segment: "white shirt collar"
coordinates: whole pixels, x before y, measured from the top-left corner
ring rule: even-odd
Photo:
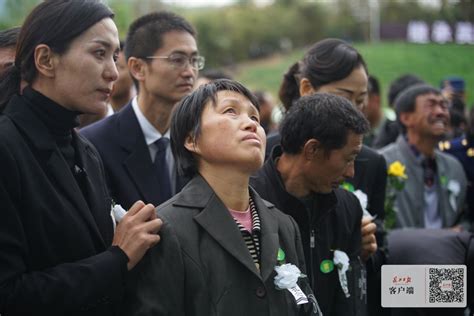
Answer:
[[[170,132],[169,130],[163,135],[152,125],[144,115],[138,106],[137,97],[132,98],[132,107],[137,118],[139,124],[141,128],[144,135],[147,146],[149,146],[159,139],[163,136],[170,138]]]

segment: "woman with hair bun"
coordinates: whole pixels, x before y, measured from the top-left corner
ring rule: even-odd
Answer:
[[[303,96],[319,93],[326,93],[338,95],[346,98],[362,112],[367,101],[368,87],[368,73],[366,64],[363,58],[355,48],[342,40],[330,38],[315,43],[305,54],[302,60],[292,65],[285,74],[279,90],[279,96],[282,103],[287,110],[293,106],[294,101]],[[377,287],[380,282],[372,279],[377,277],[376,273],[371,273],[379,269],[384,260],[384,255],[382,251],[375,251],[383,246],[383,237],[384,203],[387,172],[385,159],[375,151],[364,145],[354,162],[355,173],[353,179],[347,179],[343,186],[353,191],[359,190],[359,196],[365,196],[367,212],[371,213],[363,217],[361,225],[362,241],[362,249],[360,257],[364,262],[368,261],[369,283],[377,286],[373,288],[369,288],[368,295],[369,306],[381,306],[375,300],[372,304],[372,299],[380,295]],[[266,156],[271,158],[271,149],[280,143],[280,134],[273,134],[268,137],[267,141]],[[302,236],[303,244],[309,244],[310,236]],[[285,211],[283,207],[277,204],[281,210]],[[316,244],[318,244],[318,236],[316,236]],[[306,258],[308,266],[310,258]],[[315,291],[317,296],[318,291],[316,287]]]

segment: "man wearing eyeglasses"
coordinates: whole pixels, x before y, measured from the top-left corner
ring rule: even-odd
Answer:
[[[186,180],[177,174],[169,144],[169,134],[170,114],[175,104],[192,91],[199,71],[204,67],[204,57],[199,56],[196,40],[196,31],[185,19],[171,12],[155,12],[140,17],[130,25],[126,40],[125,51],[128,67],[138,91],[137,95],[121,111],[106,119],[81,130],[82,134],[94,144],[100,153],[103,161],[111,195],[114,201],[127,209],[137,200],[158,205],[172,197],[184,186]]]

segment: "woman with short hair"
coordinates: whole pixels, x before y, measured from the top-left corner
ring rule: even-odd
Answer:
[[[283,214],[261,198],[249,185],[249,176],[261,167],[264,159],[265,133],[259,122],[258,102],[248,89],[236,82],[228,80],[217,80],[201,87],[179,103],[173,112],[171,126],[171,147],[180,171],[193,178],[179,194],[158,207],[158,216],[163,219],[162,242],[150,250],[138,268],[136,283],[128,289],[127,302],[122,315],[286,315],[317,314],[316,302],[308,285],[308,280],[300,272],[304,272],[304,260],[298,228],[291,217]],[[287,269],[291,282],[282,282],[283,270]]]

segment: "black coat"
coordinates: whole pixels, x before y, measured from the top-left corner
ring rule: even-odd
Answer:
[[[162,200],[159,196],[159,180],[151,159],[149,149],[147,145],[141,128],[130,101],[120,112],[84,128],[79,132],[84,136],[96,147],[99,152],[105,167],[105,171],[111,195],[115,202],[122,205],[125,209],[129,209],[137,200],[141,200],[147,203],[151,203],[155,205],[161,204]],[[178,176],[176,180],[176,192],[178,192],[188,180]]]
[[[102,166],[98,154],[88,142],[73,132],[73,142],[79,156],[78,163],[83,171],[81,175],[87,195],[86,199],[75,178],[47,128],[30,109],[37,104],[30,104],[24,97],[14,96],[0,118],[0,260],[0,314],[4,316],[21,315],[114,315],[114,302],[121,297],[126,270],[127,256],[119,249],[111,246],[114,231],[110,211],[110,205],[105,184]]]
[[[271,202],[283,212],[294,217],[300,229],[306,261],[307,272],[310,278],[315,295],[325,316],[338,315],[342,316],[361,315],[365,312],[365,296],[358,286],[362,267],[359,258],[361,247],[361,233],[360,224],[362,216],[362,211],[356,196],[342,189],[336,189],[330,194],[315,194],[310,209],[300,200],[289,194],[285,189],[272,157],[266,161],[262,169],[258,171],[256,175],[251,177],[251,184],[262,198]],[[349,288],[351,295],[350,299],[345,297],[340,285],[337,268],[328,273],[323,273],[320,269],[323,260],[333,260],[333,253],[335,249],[345,251],[350,258],[352,270],[348,272]],[[312,238],[314,236],[314,246],[311,248]],[[276,148],[274,154],[278,153],[278,148]]]
[[[229,211],[201,176],[195,176],[180,193],[157,208],[159,217],[165,221],[160,233],[161,239],[160,243],[151,249],[136,268],[136,283],[127,290],[125,306],[122,310],[124,316],[139,315],[187,315],[204,316],[223,315],[227,316],[258,315],[298,315],[296,301],[287,290],[276,290],[274,283],[275,272],[274,268],[277,264],[277,252],[280,247],[286,254],[286,262],[295,264],[304,272],[304,256],[302,251],[300,235],[296,224],[292,218],[281,213],[270,204],[264,201],[252,190],[250,192],[260,217],[261,231],[260,243],[261,247],[260,270],[255,265],[240,232]],[[300,287],[305,291],[309,290],[307,278],[299,280]]]

